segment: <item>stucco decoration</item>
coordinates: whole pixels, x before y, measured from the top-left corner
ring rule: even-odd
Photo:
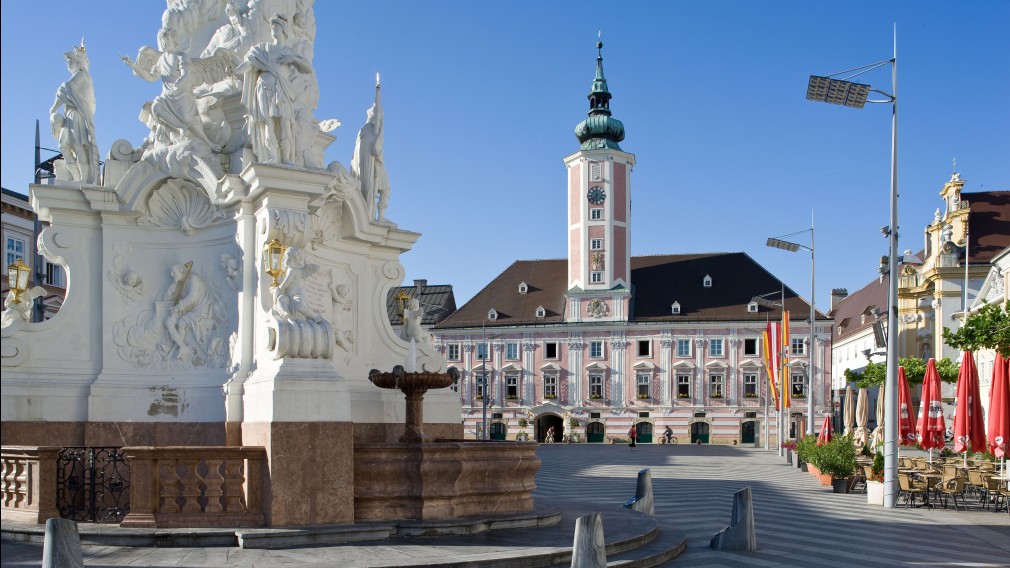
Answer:
[[[44,288],[40,286],[35,286],[16,296],[13,290],[9,290],[4,300],[3,307],[3,311],[0,315],[0,326],[5,327],[9,327],[14,321],[19,320],[25,322],[30,322],[34,299],[44,296],[46,292]]]
[[[113,338],[123,359],[140,368],[158,367],[163,368],[224,368],[228,354],[224,331],[218,323],[226,320],[226,315],[214,291],[195,270],[192,262],[174,265],[170,268],[171,282],[153,305],[153,309],[126,318],[113,326]]]
[[[319,266],[305,261],[304,251],[297,247],[290,247],[284,252],[283,263],[284,273],[278,286],[271,288],[272,299],[271,314],[273,318],[270,343],[276,359],[287,357],[296,358],[329,359],[332,355],[333,333],[330,323],[310,303],[306,281],[318,271]]]
[[[61,84],[56,93],[54,102],[50,110],[50,122],[53,136],[57,140],[67,170],[56,169],[57,177],[64,171],[70,174],[67,181],[97,184],[100,178],[99,155],[95,132],[94,117],[96,110],[96,102],[90,70],[90,62],[83,42],[64,54],[71,78]],[[57,112],[62,106],[64,114]]]
[[[129,244],[122,240],[118,240],[113,243],[113,267],[106,274],[109,281],[122,298],[125,305],[132,305],[147,292],[147,284],[138,271],[131,269],[128,263],[128,258],[131,248]]]
[[[589,301],[587,308],[587,312],[590,317],[597,318],[601,318],[606,317],[609,313],[609,306],[600,299],[596,298]]]
[[[354,302],[350,286],[343,283],[339,283],[334,270],[328,285],[331,294],[332,312],[332,323],[334,339],[337,346],[348,352],[352,350],[355,339],[353,316]]]
[[[181,179],[170,178],[151,194],[147,202],[148,214],[137,219],[137,224],[177,229],[188,235],[193,235],[197,230],[205,228],[225,217],[225,213],[211,204],[205,193],[192,183]]]

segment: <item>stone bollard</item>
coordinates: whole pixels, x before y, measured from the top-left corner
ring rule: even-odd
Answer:
[[[635,497],[625,502],[624,507],[650,515],[655,515],[653,494],[651,478],[651,470],[647,468],[639,471]]]
[[[601,513],[596,512],[579,517],[576,521],[571,566],[573,568],[606,568],[607,564]]]
[[[754,522],[752,497],[750,486],[734,493],[733,509],[730,526],[716,534],[710,542],[710,547],[717,550],[752,551],[757,549],[756,536]]]
[[[42,563],[41,568],[83,568],[83,558],[78,530],[76,522],[69,519],[50,518],[46,522]]]

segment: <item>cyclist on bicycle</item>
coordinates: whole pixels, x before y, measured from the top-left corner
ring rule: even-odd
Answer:
[[[664,432],[664,436],[667,444],[670,444],[673,434],[672,429],[668,426],[667,426]]]

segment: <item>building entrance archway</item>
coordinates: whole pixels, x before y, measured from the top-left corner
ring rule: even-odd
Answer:
[[[707,422],[699,421],[691,424],[690,427],[691,443],[695,443],[700,442],[705,444],[709,443],[710,435],[710,426]]]
[[[561,417],[555,414],[544,414],[537,417],[535,421],[535,431],[536,441],[540,443],[546,443],[548,430],[553,427],[553,442],[559,442],[563,439],[564,433],[564,422]]]
[[[741,422],[740,433],[740,444],[754,444],[756,435],[755,421],[751,420]]]

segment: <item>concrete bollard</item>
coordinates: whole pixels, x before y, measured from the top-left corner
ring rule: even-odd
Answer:
[[[651,478],[651,470],[647,468],[639,470],[635,497],[625,502],[624,507],[654,516],[655,515],[653,494]]]
[[[601,513],[596,512],[579,517],[576,521],[571,566],[573,568],[606,568],[607,564]]]
[[[46,521],[42,564],[41,568],[83,568],[83,558],[78,530],[76,522],[66,519],[51,518]]]
[[[733,509],[730,526],[716,534],[710,542],[710,547],[717,550],[752,551],[757,549],[756,537],[754,521],[752,496],[750,486],[734,493]]]

